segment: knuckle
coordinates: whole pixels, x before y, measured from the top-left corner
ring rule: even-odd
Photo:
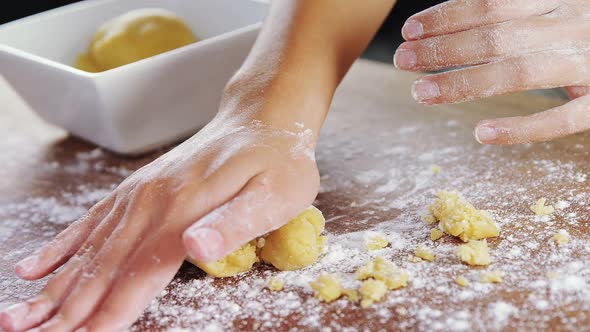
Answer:
[[[504,28],[498,26],[494,26],[487,29],[483,31],[481,38],[483,41],[483,49],[485,53],[488,57],[496,57],[505,55],[507,51],[506,32]]]

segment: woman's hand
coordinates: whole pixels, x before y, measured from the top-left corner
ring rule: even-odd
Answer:
[[[560,87],[568,87],[568,93],[575,99],[560,107],[532,115],[481,121],[475,131],[478,141],[485,144],[511,144],[544,141],[590,129],[590,89],[586,88],[590,82],[590,2],[585,0],[451,0],[417,14],[408,19],[402,32],[408,42],[401,45],[396,52],[394,61],[397,67],[405,70],[426,71],[458,67],[462,69],[427,76],[415,82],[411,92],[416,100],[425,104],[453,103],[519,91]]]
[[[119,331],[131,325],[147,305],[171,280],[188,253],[197,261],[207,262],[221,258],[246,242],[283,225],[313,202],[319,187],[319,176],[314,157],[314,149],[317,133],[297,121],[284,119],[278,125],[268,116],[275,106],[265,98],[244,98],[226,98],[219,116],[195,136],[136,172],[122,183],[113,193],[93,207],[86,216],[70,226],[36,254],[21,261],[16,270],[20,277],[30,280],[41,278],[61,267],[38,296],[9,308],[0,315],[0,326],[6,331],[20,331],[39,326],[39,331],[113,331]],[[297,114],[297,110],[288,110],[287,114]]]

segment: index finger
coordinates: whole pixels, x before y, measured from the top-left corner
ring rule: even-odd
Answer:
[[[485,25],[494,24],[522,18],[546,14],[556,9],[559,5],[559,0],[451,0],[425,10],[412,16],[407,20],[402,29],[402,36],[407,40],[413,40],[462,31]]]

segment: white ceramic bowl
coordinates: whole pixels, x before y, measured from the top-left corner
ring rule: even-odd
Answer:
[[[121,154],[138,154],[190,135],[209,122],[216,113],[224,85],[246,57],[256,37],[268,5],[260,2],[247,0],[91,0],[62,7],[0,26],[0,73],[43,119],[68,131],[74,135]],[[78,55],[85,51],[96,29],[105,21],[131,10],[148,7],[168,9],[183,18],[201,41],[137,62],[100,73],[88,73],[71,67]]]

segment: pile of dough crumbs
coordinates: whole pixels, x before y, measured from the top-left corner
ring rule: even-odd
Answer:
[[[343,128],[327,130],[329,138],[320,142],[318,160],[321,169],[332,169],[329,176],[323,176],[321,193],[314,204],[324,211],[327,221],[325,250],[318,262],[301,270],[279,272],[266,265],[231,278],[217,279],[206,276],[194,266],[185,263],[183,271],[145,310],[141,325],[133,326],[132,331],[212,331],[243,330],[274,331],[289,327],[302,330],[340,331],[375,330],[389,326],[398,330],[447,331],[546,329],[556,321],[566,330],[577,330],[590,320],[590,235],[579,231],[590,213],[589,194],[584,191],[588,171],[573,161],[560,161],[533,155],[525,161],[512,159],[512,155],[526,154],[530,146],[515,147],[508,151],[487,147],[453,145],[453,135],[447,140],[425,141],[423,150],[409,149],[401,140],[427,128],[418,124],[401,128],[398,132],[375,135],[375,149],[354,143],[354,130],[344,139],[337,135]],[[56,189],[52,197],[31,197],[18,201],[0,203],[0,240],[27,239],[27,229],[42,225],[47,240],[106,194],[132,170],[112,167],[102,161],[100,150],[92,150],[67,164],[45,164],[47,174],[62,172],[76,176],[95,170],[113,185],[99,188],[92,187],[88,178],[80,177],[78,186]],[[488,266],[476,267],[461,262],[456,251],[463,242],[424,222],[422,218],[441,189],[458,190],[477,208],[487,211],[501,229],[499,237],[487,239],[492,260]],[[357,276],[357,270],[379,257],[390,261],[408,274],[407,286],[387,291],[383,298],[364,308],[351,299],[364,283]],[[28,288],[28,293],[15,295],[9,290],[27,284],[12,275],[2,275],[0,279],[0,308],[34,294],[43,286],[44,280]],[[337,275],[344,296],[327,303],[318,300],[311,285],[322,275]],[[38,247],[38,239],[32,238],[19,249],[2,257],[1,264],[12,264]],[[347,145],[346,171],[326,161],[333,145]],[[514,168],[528,169],[526,178],[516,179],[511,175]],[[381,160],[384,154],[391,157],[386,165],[369,162],[374,155]],[[391,144],[385,151],[376,143],[384,138]],[[362,201],[347,192],[362,193]],[[464,160],[465,149],[469,150],[471,160]],[[352,178],[346,176],[351,170],[358,175]],[[428,258],[414,260],[417,254]],[[328,201],[337,206],[323,206]],[[553,183],[564,184],[557,189]]]

